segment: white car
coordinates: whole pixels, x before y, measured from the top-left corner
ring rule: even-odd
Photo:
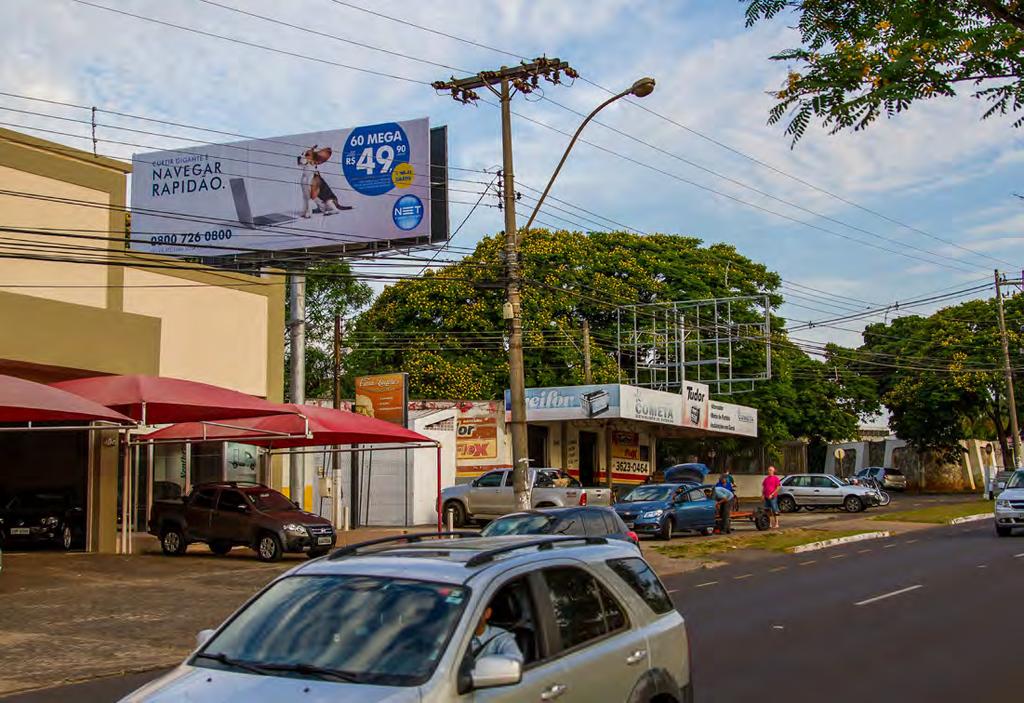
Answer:
[[[687,629],[662,584],[631,543],[590,537],[518,536],[456,539],[430,533],[399,536],[341,548],[327,557],[308,562],[274,580],[215,631],[201,632],[198,649],[173,671],[125,698],[126,703],[341,701],[368,703],[444,703],[548,701],[552,700],[645,703],[693,703]]]
[[[1024,470],[1017,470],[1008,479],[1005,490],[998,494],[995,504],[994,515],[995,528],[998,536],[1003,537],[1010,536],[1014,528],[1024,528]]]

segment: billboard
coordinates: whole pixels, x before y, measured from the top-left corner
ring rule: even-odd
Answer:
[[[721,432],[751,437],[757,437],[757,409],[749,407],[716,401],[711,401],[709,407],[709,416],[708,429]]]
[[[497,415],[495,413],[486,417],[461,417],[458,422],[456,445],[456,456],[457,462],[461,460],[473,460],[496,459],[498,455],[497,424]]]
[[[440,133],[433,139],[427,118],[341,129],[134,155],[132,183],[132,250],[169,255],[206,257],[290,250],[322,249],[402,240],[435,241],[440,226],[447,237],[446,188],[437,189],[437,160],[445,172],[446,149],[434,143],[447,137]]]
[[[387,374],[357,377],[355,381],[355,412],[371,417],[404,426],[407,424],[408,390],[408,375],[404,373]]]
[[[603,418],[614,418],[620,416],[620,386],[616,384],[536,388],[526,388],[527,421],[533,421]],[[511,399],[510,390],[505,390],[506,420],[511,418]]]
[[[683,426],[704,429],[709,429],[709,412],[710,394],[708,385],[689,381],[685,381],[684,386],[683,400],[684,398]]]

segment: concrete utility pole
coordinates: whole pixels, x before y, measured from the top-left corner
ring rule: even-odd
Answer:
[[[591,357],[591,346],[589,320],[584,319],[583,324],[583,345],[584,367],[584,376],[585,384],[590,385],[592,382]]]
[[[558,59],[537,58],[534,62],[514,67],[503,67],[496,71],[484,71],[468,78],[434,82],[433,87],[437,90],[449,90],[454,99],[462,103],[473,102],[479,99],[476,89],[487,88],[500,100],[502,121],[503,179],[503,204],[505,227],[506,302],[502,313],[509,324],[509,345],[508,352],[510,379],[512,447],[514,492],[518,509],[522,510],[531,508],[528,480],[529,467],[525,393],[525,375],[522,347],[522,323],[520,294],[521,278],[519,263],[519,241],[516,223],[515,196],[510,103],[515,92],[528,93],[537,88],[541,77],[553,83],[560,83],[562,74],[574,80],[578,74],[565,62]]]
[[[298,405],[304,404],[305,370],[304,350],[305,346],[305,275],[293,273],[289,277],[289,298],[290,314],[288,324],[290,344],[290,401]],[[296,453],[289,455],[289,497],[303,507],[305,493],[305,460],[303,454]]]
[[[341,402],[341,350],[343,330],[343,321],[340,314],[335,314],[334,335],[333,362],[333,407],[336,409],[340,408]]]
[[[1013,380],[1009,351],[1008,339],[1005,322],[1002,293],[1002,282],[999,271],[995,269],[995,283],[998,308],[1000,334],[1002,349],[1009,410],[1010,429],[1012,434],[1013,448],[1013,467],[1020,467],[1022,458],[1021,438],[1019,432]]]

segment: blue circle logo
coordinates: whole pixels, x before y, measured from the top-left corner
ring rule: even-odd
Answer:
[[[419,225],[423,218],[424,212],[424,208],[420,199],[414,195],[405,195],[398,199],[393,206],[393,219],[396,226],[403,231],[409,231],[414,229]]]
[[[406,133],[398,123],[393,122],[359,127],[351,132],[346,140],[342,156],[343,173],[349,184],[356,192],[369,196],[378,196],[388,193],[396,186],[392,176],[395,167],[410,161],[410,145]]]

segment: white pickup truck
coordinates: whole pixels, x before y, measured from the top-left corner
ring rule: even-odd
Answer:
[[[452,512],[452,525],[459,528],[476,519],[492,519],[517,510],[511,468],[485,473],[470,483],[448,487],[442,490],[442,505],[445,513]],[[531,505],[535,508],[583,505],[598,505],[607,506],[611,504],[611,491],[607,488],[585,488],[576,480],[558,469],[546,468],[530,469],[528,479],[531,486]]]

